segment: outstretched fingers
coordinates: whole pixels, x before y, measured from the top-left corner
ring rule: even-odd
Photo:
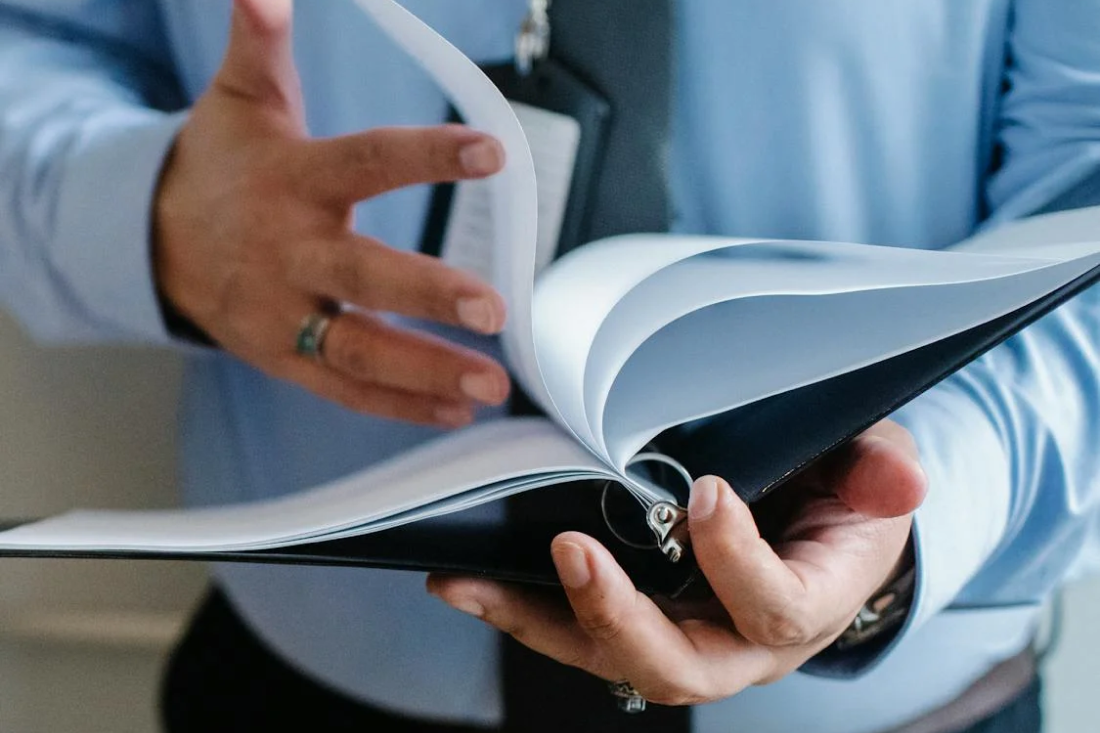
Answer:
[[[370,238],[350,235],[318,242],[292,250],[289,254],[295,261],[286,263],[289,276],[297,286],[321,299],[352,304],[366,310],[388,312],[462,327],[483,334],[496,334],[503,328],[507,315],[503,299],[492,287],[473,276],[448,266],[438,259],[418,253],[399,251]]]
[[[325,339],[324,348],[324,363],[348,378],[382,387],[454,401],[472,401],[487,405],[501,405],[507,397],[510,387],[509,377],[501,365],[478,352],[452,344],[425,334],[395,327],[378,318],[353,312],[345,312],[334,319]]]
[[[427,127],[399,127],[377,128],[337,138],[311,140],[304,146],[297,166],[304,195],[339,205],[347,205],[411,185],[483,178],[502,170],[505,160],[504,149],[495,138],[459,124]]]
[[[292,112],[298,122],[303,108],[299,78],[293,56],[291,37],[292,21],[292,0],[235,0],[230,39],[225,58],[214,80],[215,85],[237,97],[260,103],[274,104],[273,108]]]

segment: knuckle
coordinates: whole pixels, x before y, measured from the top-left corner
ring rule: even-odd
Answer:
[[[373,350],[368,340],[364,339],[359,331],[350,329],[340,330],[330,335],[326,341],[324,350],[325,358],[340,369],[349,373],[362,380],[371,381],[376,377],[376,361],[373,357]]]
[[[358,174],[367,176],[384,175],[387,167],[384,163],[384,132],[380,130],[372,130],[356,138],[353,144],[347,146],[345,163]]]
[[[343,360],[345,368],[350,372],[355,375],[365,379],[370,379],[374,376],[372,368],[372,361],[367,353],[367,349],[360,345],[349,345],[345,349]]]
[[[440,274],[440,263],[426,262],[417,257],[406,261],[404,275],[401,279],[401,290],[405,295],[408,306],[415,309],[419,315],[443,322],[455,321],[459,296],[457,280],[446,273]]]
[[[587,669],[589,661],[588,656],[582,648],[575,646],[571,646],[563,649],[561,653],[556,658],[558,662],[567,666],[582,669]],[[514,637],[519,641],[519,636]]]
[[[802,645],[810,642],[814,636],[806,628],[791,619],[781,618],[772,625],[767,636],[767,643],[771,646],[793,646]]]
[[[722,528],[720,522],[710,522],[704,524],[694,533],[698,535],[700,544],[705,545],[704,549],[709,556],[717,558],[721,561],[727,558],[735,558],[744,554],[745,550],[744,543],[738,538],[732,536]],[[733,507],[733,511],[738,511],[740,507]]]
[[[335,170],[339,172],[338,180],[343,180],[361,195],[369,197],[394,188],[398,177],[397,164],[386,130],[376,129],[355,136],[336,147],[337,159],[331,164]],[[343,201],[346,196],[340,195],[336,198]]]
[[[625,627],[625,621],[622,614],[606,609],[598,609],[586,611],[577,611],[576,615],[579,626],[592,638],[602,642],[612,642],[622,634]]]
[[[349,251],[331,257],[327,264],[326,278],[331,285],[335,293],[342,297],[352,300],[359,300],[367,287],[370,276],[369,268],[362,258]]]
[[[758,615],[742,629],[742,633],[753,642],[771,647],[796,646],[810,644],[819,635],[803,614],[799,613],[796,607],[788,607],[781,610],[768,610]]]
[[[522,642],[530,638],[532,631],[531,627],[523,621],[520,617],[497,608],[486,608],[483,620],[500,631]]]
[[[459,157],[460,145],[458,138],[444,127],[429,136],[429,143],[425,147],[426,159],[431,169],[440,177],[456,175],[460,172],[462,168]]]

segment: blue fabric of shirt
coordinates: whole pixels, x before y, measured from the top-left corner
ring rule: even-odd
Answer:
[[[1028,214],[1100,168],[1100,4],[1092,0],[682,0],[676,4],[676,88],[671,158],[677,230],[688,232],[859,241],[922,248],[942,247],[986,226]],[[1095,568],[1100,559],[1100,293],[1094,288],[905,408],[896,416],[917,438],[932,490],[917,519],[919,582],[917,603],[903,636],[879,666],[856,681],[797,676],[697,711],[698,731],[873,731],[894,725],[948,700],[988,667],[1025,644],[1039,603],[1062,578]],[[228,34],[227,0],[0,0],[0,300],[40,342],[172,342],[159,317],[149,257],[150,206],[162,162],[187,112],[165,112],[200,95],[219,65]],[[217,570],[236,606],[264,639],[299,668],[356,698],[426,717],[492,723],[501,715],[494,634],[425,596],[419,575],[346,569],[230,567]],[[223,503],[294,492],[376,462],[434,436],[436,432],[348,413],[220,354],[189,352],[181,414],[182,484],[191,503]],[[439,122],[447,105],[436,88],[347,0],[297,3],[296,50],[313,134],[333,135],[378,125]],[[479,62],[506,59],[526,4],[521,0],[407,0],[403,3]],[[363,203],[358,212],[359,228],[401,249],[416,246],[428,191],[416,187]],[[495,355],[495,341],[451,335]]]

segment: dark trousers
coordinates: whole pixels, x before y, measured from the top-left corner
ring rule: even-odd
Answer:
[[[432,723],[389,714],[361,704],[313,682],[279,659],[247,628],[220,592],[215,591],[202,605],[168,665],[162,691],[162,714],[167,733],[235,733],[297,731],[325,733],[472,733],[484,729]],[[996,714],[961,733],[1041,733],[1040,686],[1038,679],[1022,694]]]

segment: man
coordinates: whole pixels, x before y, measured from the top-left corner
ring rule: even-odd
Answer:
[[[293,53],[287,0],[238,0],[232,21],[226,4],[7,0],[0,4],[0,258],[0,290],[8,307],[42,340],[171,340],[197,328],[222,348],[190,357],[183,411],[184,490],[193,503],[241,500],[299,490],[392,455],[436,434],[430,426],[457,426],[505,402],[508,385],[492,335],[506,318],[500,300],[485,284],[410,252],[419,238],[428,192],[411,184],[491,175],[503,162],[495,141],[463,128],[377,129],[444,120],[446,101],[350,2],[299,3]],[[602,549],[583,535],[560,536],[552,550],[571,605],[465,579],[433,579],[429,588],[449,603],[504,629],[535,650],[668,704],[695,704],[693,730],[876,731],[896,727],[942,706],[1028,644],[1040,602],[1060,578],[1095,561],[1100,392],[1100,302],[1094,289],[901,411],[856,442],[843,466],[823,473],[824,490],[772,548],[760,539],[750,514],[721,481],[697,481],[690,506],[693,541],[719,604],[708,621],[641,599]],[[852,240],[934,248],[961,238],[981,223],[1027,215],[1074,187],[1100,165],[1100,6],[1078,0],[834,2],[676,1],[675,92],[670,181],[679,231]],[[285,707],[248,684],[256,678],[320,714],[417,730],[418,720],[493,727],[501,722],[500,668],[492,629],[428,598],[414,575],[344,570],[237,566],[215,570],[233,609],[186,646],[168,691],[171,730],[226,728]],[[905,574],[911,511],[923,497],[926,474],[930,493],[915,523],[917,588],[905,627],[875,669],[846,682],[787,674],[811,659],[815,671],[838,674],[878,656],[859,649],[815,660],[878,588]],[[411,1],[404,3],[478,62],[507,59],[526,6],[520,0]],[[301,319],[335,302],[359,307],[333,319],[320,362],[295,352]],[[1002,722],[1034,703],[1034,686],[1003,702]],[[192,106],[172,115],[173,79]],[[380,320],[371,312],[392,312],[438,324]],[[404,329],[421,328],[461,346]],[[249,651],[217,658],[218,648]]]

